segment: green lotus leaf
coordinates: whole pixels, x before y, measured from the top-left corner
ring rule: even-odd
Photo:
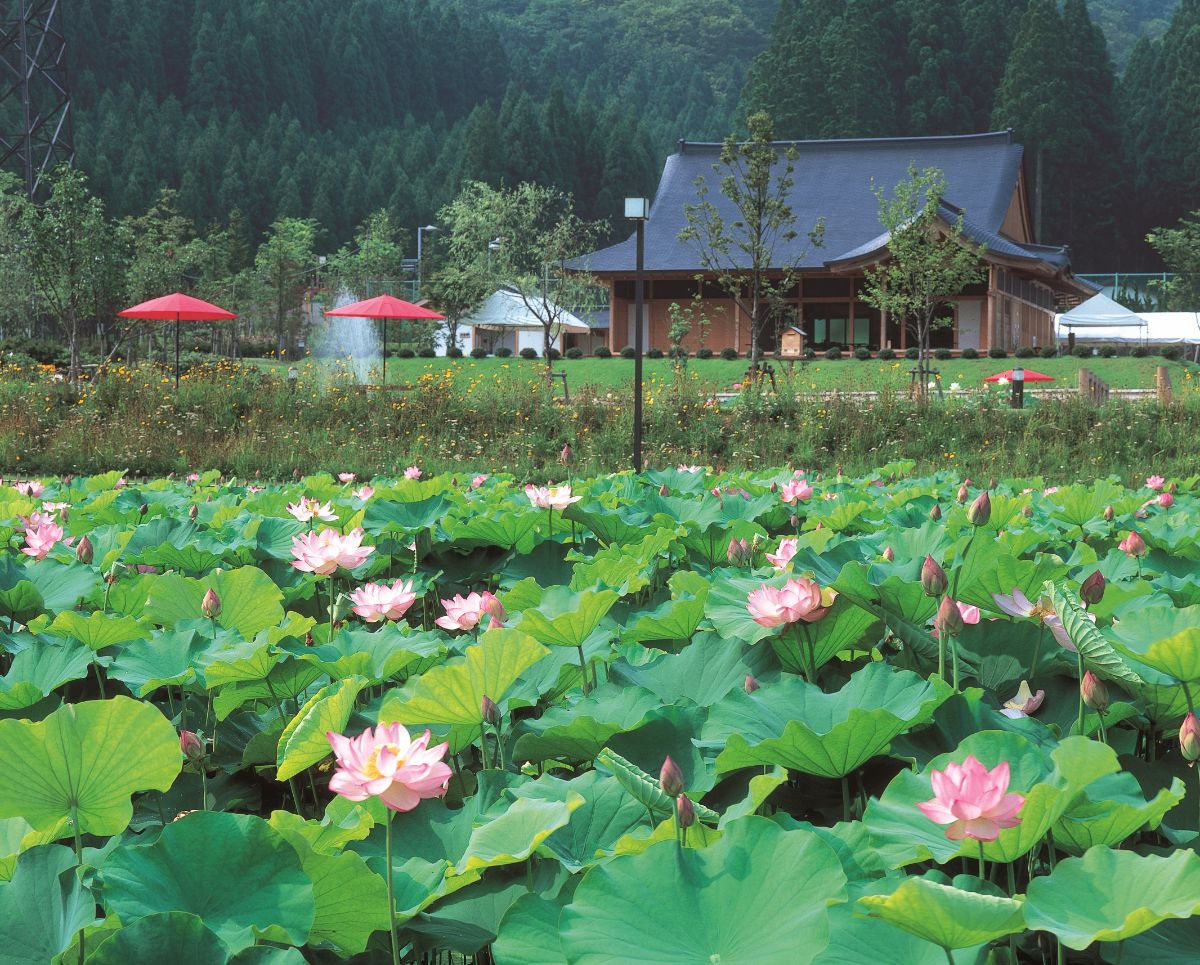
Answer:
[[[596,766],[605,768],[648,812],[669,815],[674,813],[674,801],[661,790],[660,782],[610,748],[604,748],[596,758]],[[699,820],[715,823],[719,818],[716,812],[697,802],[692,802]]]
[[[1190,851],[1177,851],[1164,858],[1094,846],[1081,857],[1061,860],[1050,875],[1035,877],[1028,885],[1025,917],[1028,927],[1053,933],[1065,946],[1082,951],[1095,942],[1117,942],[1139,934],[1167,919],[1190,917],[1200,911],[1200,855]]]
[[[169,629],[184,621],[201,618],[200,603],[206,591],[211,588],[220,598],[222,607],[216,622],[221,627],[233,629],[246,638],[254,637],[261,630],[278,625],[284,617],[282,605],[283,593],[264,571],[252,566],[244,566],[233,569],[215,571],[199,580],[172,574],[158,575],[149,584],[145,614],[149,620]]]
[[[1084,659],[1085,667],[1106,678],[1129,684],[1141,683],[1141,679],[1118,654],[1101,631],[1088,617],[1076,592],[1063,582],[1047,582],[1046,590],[1054,611],[1062,621],[1063,628]]]
[[[11,880],[17,861],[21,854],[35,847],[56,841],[69,831],[66,820],[42,830],[35,830],[25,819],[17,817],[0,820],[0,880],[6,881]]]
[[[366,532],[377,535],[387,532],[409,533],[430,528],[445,515],[446,501],[443,495],[433,495],[426,498],[409,501],[401,501],[393,499],[374,499],[367,506],[362,525]]]
[[[746,644],[752,644],[781,632],[779,628],[766,627],[754,622],[747,608],[747,602],[749,594],[765,585],[780,587],[788,580],[788,575],[777,575],[765,580],[741,576],[733,576],[715,581],[706,599],[704,607],[705,616],[710,620],[721,638],[736,640]]]
[[[120,834],[132,818],[131,793],[147,790],[167,791],[181,768],[182,760],[176,731],[156,707],[123,696],[62,706],[40,722],[0,719],[0,771],[12,776],[0,784],[0,818],[21,817],[40,830],[74,816],[82,832],[100,835]]]
[[[225,564],[224,554],[215,553],[192,544],[178,547],[167,542],[159,546],[143,550],[135,559],[138,563],[160,567],[164,569],[176,570],[184,574],[192,574],[199,577]]]
[[[521,632],[530,636],[540,644],[579,648],[597,627],[619,597],[617,593],[608,589],[573,592],[566,586],[546,588],[536,608],[522,611],[518,627]]]
[[[505,914],[500,923],[496,940],[491,950],[497,965],[568,965],[559,939],[559,921],[563,907],[558,901],[550,901],[538,894],[530,893],[518,898]]]
[[[34,584],[28,580],[18,580],[6,587],[0,587],[0,615],[16,623],[26,624],[40,616],[46,609],[45,602]]]
[[[61,645],[56,642],[44,642],[45,638],[41,638],[28,647],[16,654],[8,671],[0,680],[0,710],[16,710],[30,707],[65,683],[85,677],[93,662],[93,652],[80,644],[64,641]]]
[[[928,721],[950,692],[906,670],[893,670],[885,663],[872,663],[853,674],[841,690],[831,695],[798,679],[789,677],[749,694],[735,691],[713,709],[702,731],[705,745],[724,748],[716,759],[719,774],[745,767],[773,764],[828,778],[841,778],[885,750],[893,738],[913,726]]]
[[[254,944],[257,938],[294,945],[304,944],[314,923],[315,905],[313,884],[294,848],[262,819],[252,815],[211,812],[194,812],[166,826],[157,841],[149,845],[117,848],[108,858],[102,872],[106,905],[126,923],[171,910],[196,914],[234,952]]]
[[[28,850],[18,858],[11,880],[0,884],[0,965],[44,965],[69,948],[77,932],[92,923],[95,916],[95,900],[90,892],[82,886],[76,868],[76,858],[70,849],[59,845],[45,845]]]
[[[284,660],[276,665],[262,678],[222,687],[216,697],[213,706],[218,719],[223,720],[236,710],[251,701],[269,701],[272,706],[279,709],[284,698],[294,698],[307,691],[314,682],[325,676],[319,668],[298,660]],[[209,676],[209,686],[213,687],[211,673],[218,665],[211,664],[205,669]]]
[[[107,936],[86,958],[87,965],[129,965],[135,963],[186,961],[188,965],[225,965],[229,960],[229,950],[216,933],[208,928],[202,918],[195,914],[177,911],[167,911],[138,919]]]
[[[349,851],[333,854],[316,851],[303,820],[287,812],[277,812],[275,816],[285,816],[278,824],[273,818],[271,824],[293,847],[300,858],[304,873],[312,880],[315,912],[307,943],[329,942],[348,956],[364,952],[371,934],[388,928],[390,923],[385,879],[370,870],[362,856]]]
[[[108,647],[149,638],[151,630],[132,618],[99,612],[86,614],[73,610],[68,610],[58,614],[45,632],[55,636],[79,641],[91,649],[97,651]]]
[[[918,580],[904,578],[888,568],[851,561],[842,567],[833,585],[845,599],[880,618],[894,634],[918,655],[927,659],[937,657],[937,645],[927,626],[936,611],[937,601],[925,595]]]
[[[988,541],[979,536],[974,540],[958,577],[958,598],[962,601],[982,608],[990,612],[997,612],[994,594],[1009,595],[1017,587],[1029,598],[1035,601],[1042,592],[1046,581],[1065,578],[1068,567],[1058,558],[1041,552],[1035,560],[1021,558],[1009,549]]]
[[[772,654],[761,647],[740,646],[712,632],[701,632],[693,637],[692,642],[678,653],[656,656],[650,662],[635,666],[623,661],[610,666],[610,677],[648,689],[657,695],[663,703],[670,704],[686,699],[702,707],[714,706],[732,690],[742,688],[747,674],[764,681],[777,674],[776,664]]]
[[[121,681],[137,696],[144,697],[164,686],[195,683],[208,653],[218,648],[213,641],[194,630],[167,631],[155,631],[151,639],[133,641],[124,646],[107,671],[108,676]]]
[[[464,852],[452,871],[453,875],[468,875],[489,868],[516,863],[525,860],[554,832],[566,826],[573,812],[584,804],[584,798],[562,782],[537,782],[505,792],[512,803],[497,815],[493,809],[485,816],[491,819],[473,829]]]
[[[584,773],[566,783],[567,788],[581,797],[583,803],[572,812],[568,825],[555,831],[544,841],[543,850],[552,854],[566,870],[574,874],[598,862],[603,854],[609,852],[622,837],[647,822],[647,810],[613,777],[593,770]]]
[[[327,643],[317,647],[297,645],[288,648],[298,659],[313,663],[334,679],[356,675],[364,677],[372,684],[382,683],[403,672],[411,673],[424,667],[427,662],[444,651],[446,638],[439,633],[405,632],[392,622],[376,631],[361,629],[344,629]]]
[[[1138,608],[1136,619],[1123,620],[1112,628],[1110,635],[1114,648],[1120,653],[1184,683],[1200,682],[1200,605],[1182,608],[1145,606]]]
[[[662,707],[662,701],[654,694],[639,687],[604,684],[590,694],[567,705],[549,708],[539,719],[528,721],[523,725],[529,730],[518,739],[513,752],[515,760],[535,762],[554,759],[584,761],[591,761],[615,734],[636,728],[654,711]]]
[[[1184,919],[1166,919],[1151,929],[1117,943],[1106,943],[1099,946],[1102,960],[1113,965],[1188,965],[1194,965],[1197,947],[1200,947],[1200,918],[1193,917]]]
[[[961,949],[979,945],[1022,931],[1025,926],[1022,901],[1004,895],[994,886],[970,875],[959,875],[947,884],[944,876],[932,871],[928,877],[909,877],[889,894],[866,895],[858,899],[858,907],[871,917],[881,919],[907,932],[944,949]]]
[[[100,583],[100,575],[95,569],[77,562],[63,563],[47,558],[25,566],[26,578],[31,579],[44,602],[45,610],[55,612],[73,609],[82,600],[88,598]]]
[[[367,837],[376,822],[370,812],[371,802],[352,802],[342,796],[335,796],[326,808],[325,814],[321,821],[306,820],[290,811],[273,811],[268,823],[294,842],[295,838],[303,838],[312,850],[321,854],[338,854],[351,842],[362,840]]]
[[[1173,778],[1169,789],[1163,787],[1150,802],[1146,800],[1134,775],[1124,772],[1101,777],[1084,789],[1083,795],[1076,799],[1054,825],[1053,836],[1056,845],[1078,856],[1095,845],[1116,846],[1143,827],[1156,830],[1166,812],[1182,801],[1185,795],[1184,784],[1179,778]]]
[[[547,649],[521,631],[509,629],[494,629],[483,634],[479,643],[466,648],[461,658],[448,661],[427,671],[398,691],[392,691],[382,704],[378,717],[379,721],[412,724],[444,724],[479,725],[482,699],[485,695],[500,705],[509,690],[522,674],[548,653]]]
[[[797,821],[781,810],[772,815],[772,819],[786,829],[800,828],[816,834],[835,851],[848,879],[853,882],[876,878],[886,873],[887,869],[880,857],[871,846],[868,827],[860,821],[840,822],[830,827],[815,825],[805,821]]]
[[[730,824],[719,841],[704,849],[680,848],[672,841],[659,842],[640,854],[618,857],[589,871],[561,915],[561,940],[565,959],[573,965],[600,965],[618,961],[630,965],[691,965],[698,962],[720,962],[724,965],[807,965],[826,947],[829,934],[828,905],[846,901],[845,877],[834,853],[814,835],[801,831],[785,831],[763,818],[748,817]]]
[[[839,597],[821,620],[810,624],[798,623],[782,634],[771,638],[771,644],[784,670],[796,674],[809,673],[809,660],[817,670],[845,650],[872,650],[884,634],[884,625],[878,616],[856,605],[846,598]]]
[[[305,703],[286,726],[278,742],[276,779],[283,782],[330,755],[331,751],[327,736],[328,732],[342,732],[355,706],[358,695],[368,682],[365,678],[355,676],[334,682],[320,689]]]
[[[449,540],[459,549],[469,550],[479,546],[495,546],[513,550],[522,554],[530,552],[535,545],[537,525],[544,520],[542,512],[528,509],[519,513],[508,510],[497,510],[485,515],[478,515],[463,519],[452,519],[442,522]]]

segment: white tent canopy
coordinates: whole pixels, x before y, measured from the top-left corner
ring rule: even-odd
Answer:
[[[1077,343],[1098,343],[1179,344],[1200,345],[1200,312],[1153,312],[1135,313],[1101,293],[1066,313],[1056,316],[1056,334],[1059,340],[1065,340],[1073,334]]]
[[[484,300],[472,314],[461,320],[457,335],[458,346],[467,351],[480,346],[491,352],[505,346],[516,353],[529,346],[540,353],[543,347],[543,326],[541,320],[527,306],[518,292],[505,288],[498,290]],[[561,311],[554,326],[552,347],[561,348],[561,335],[565,333],[590,334],[591,328],[570,312]],[[446,347],[439,345],[439,354],[444,354]]]
[[[1059,327],[1068,330],[1095,328],[1106,328],[1145,327],[1145,321],[1141,316],[1121,305],[1103,293],[1099,293],[1076,307],[1057,317]]]

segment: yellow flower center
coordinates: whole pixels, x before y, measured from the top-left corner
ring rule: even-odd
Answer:
[[[394,744],[381,744],[374,748],[363,767],[363,774],[371,781],[385,776],[380,771],[377,763],[380,754],[386,749],[397,757],[397,769],[404,764],[399,747]]]

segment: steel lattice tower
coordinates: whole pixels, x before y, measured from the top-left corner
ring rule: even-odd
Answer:
[[[0,168],[13,169],[23,177],[29,197],[37,200],[46,174],[61,162],[71,163],[75,154],[71,134],[71,107],[65,54],[66,46],[60,0],[2,0],[7,15],[0,38]]]

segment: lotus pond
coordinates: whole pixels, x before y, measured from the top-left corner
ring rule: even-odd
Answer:
[[[1195,962],[1200,945],[1199,726],[1191,711],[1200,683],[1200,477],[1045,488],[1038,480],[965,481],[893,463],[867,478],[805,476],[790,469],[721,475],[699,467],[559,481],[545,488],[503,476],[353,480],[321,475],[261,486],[209,474],[137,483],[115,474],[0,484],[0,775],[0,963],[409,963],[780,965]]]

